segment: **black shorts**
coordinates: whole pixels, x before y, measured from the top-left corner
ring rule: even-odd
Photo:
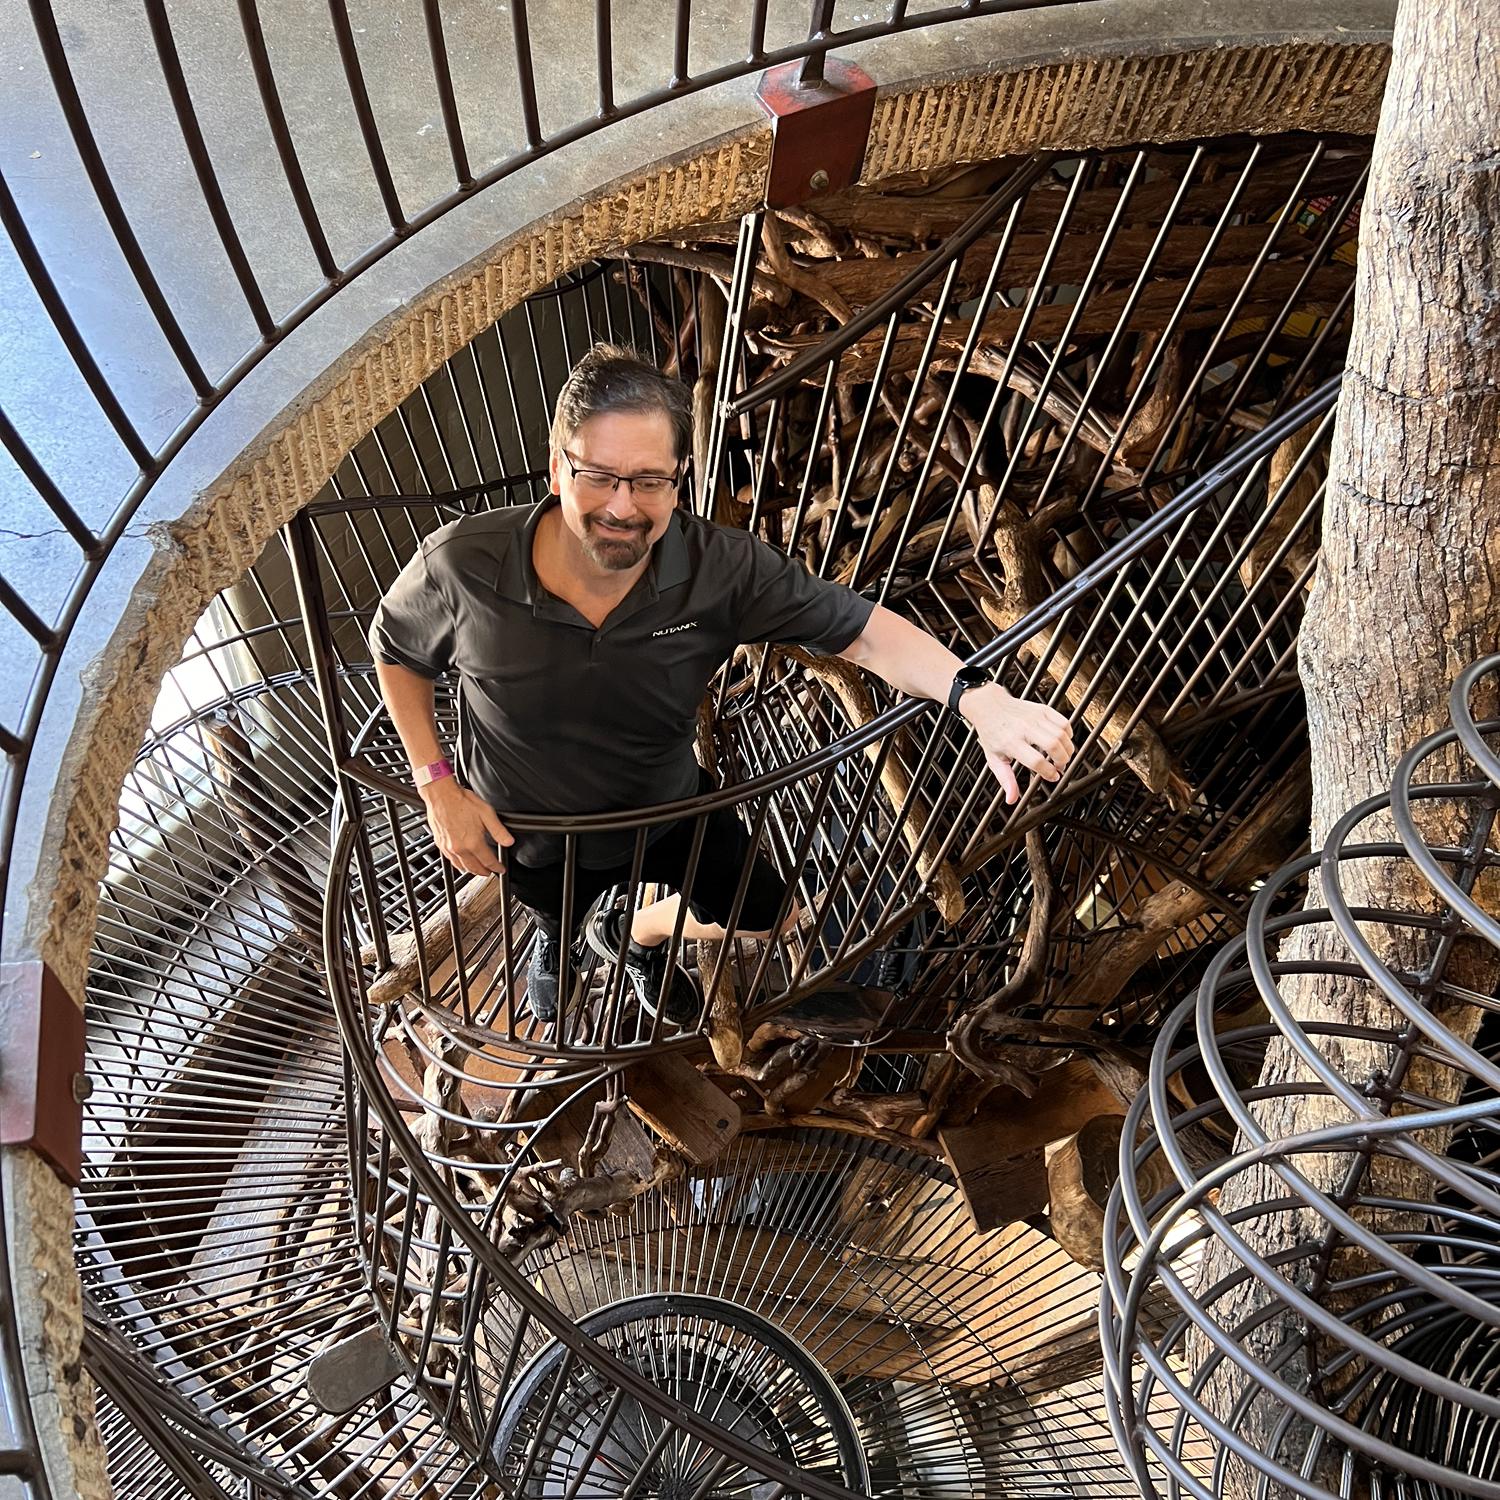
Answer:
[[[708,813],[691,890],[684,889],[698,819],[686,818],[671,824],[644,849],[640,881],[663,884],[684,895],[694,916],[702,923],[729,927],[746,861],[751,860],[750,874],[734,929],[743,932],[769,932],[777,920],[788,884],[764,855],[752,849],[750,836],[731,807]],[[504,859],[512,895],[535,913],[544,928],[559,936],[563,913],[564,865],[529,866],[506,855]],[[628,885],[634,859],[600,870],[575,865],[572,915],[575,932],[595,900],[611,887]]]

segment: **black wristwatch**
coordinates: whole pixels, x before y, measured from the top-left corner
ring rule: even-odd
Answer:
[[[950,687],[947,700],[947,708],[956,715],[959,714],[959,702],[962,695],[968,689],[989,683],[994,680],[992,674],[985,668],[973,666],[963,666],[956,674]]]

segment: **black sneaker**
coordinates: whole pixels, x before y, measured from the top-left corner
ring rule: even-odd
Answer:
[[[543,929],[537,928],[527,972],[525,999],[529,1010],[538,1021],[547,1023],[557,1019],[560,970],[560,946],[557,937]],[[570,1004],[576,1004],[581,992],[579,967],[575,960],[571,968]]]
[[[625,950],[624,969],[641,1009],[654,1018],[660,1011],[664,1020],[680,1028],[697,1023],[702,1011],[703,1001],[701,989],[695,976],[681,964],[673,964],[669,983],[666,957],[669,944],[665,942],[655,947],[645,947],[630,939]],[[586,928],[586,939],[590,947],[610,964],[617,962],[627,913],[617,907],[605,907],[596,912]]]

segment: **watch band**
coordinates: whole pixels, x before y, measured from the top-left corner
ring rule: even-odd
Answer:
[[[431,783],[454,775],[454,768],[446,758],[441,758],[422,766],[413,768],[412,777],[413,783],[418,789]]]
[[[994,680],[989,671],[981,667],[963,666],[956,674],[950,687],[947,699],[947,707],[954,714],[959,714],[959,702],[963,693],[970,688],[986,684]]]

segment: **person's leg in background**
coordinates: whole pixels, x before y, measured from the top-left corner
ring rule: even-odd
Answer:
[[[562,863],[538,867],[528,866],[507,856],[505,863],[511,897],[530,911],[536,929],[527,971],[526,1002],[531,1014],[542,1023],[555,1020],[558,1013],[563,946],[561,929],[564,905],[565,871]],[[597,896],[621,879],[619,871],[598,871],[575,866],[569,947],[575,950],[569,966],[569,1005],[576,1005],[581,993],[581,981],[574,940]]]

